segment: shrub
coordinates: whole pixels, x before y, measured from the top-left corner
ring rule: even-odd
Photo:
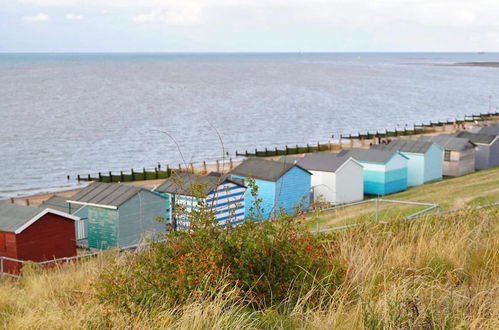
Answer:
[[[315,287],[320,286],[322,292],[332,292],[343,282],[345,275],[345,265],[339,261],[324,248],[322,236],[312,234],[294,217],[286,217],[278,221],[249,221],[235,228],[222,227],[214,224],[204,224],[195,226],[195,230],[174,232],[167,234],[164,241],[152,243],[148,250],[137,254],[130,254],[116,262],[112,268],[104,273],[99,284],[99,299],[126,309],[131,312],[143,308],[153,308],[156,300],[166,301],[172,306],[178,306],[187,302],[191,297],[209,296],[211,292],[236,289],[237,294],[232,301],[244,302],[257,309],[280,303],[284,301],[291,302],[295,301]]]

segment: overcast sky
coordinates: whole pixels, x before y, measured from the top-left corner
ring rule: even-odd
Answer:
[[[190,52],[195,51],[387,51],[499,51],[499,0],[256,0],[0,0],[0,52],[49,52],[168,51]]]

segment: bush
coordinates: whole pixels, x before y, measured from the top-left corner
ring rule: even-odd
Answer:
[[[145,308],[151,309],[158,300],[165,301],[172,306],[180,306],[193,297],[208,297],[213,293],[224,289],[238,292],[231,302],[245,302],[257,310],[286,301],[291,303],[306,294],[313,288],[320,287],[322,292],[332,292],[344,281],[346,267],[325,249],[322,236],[312,234],[294,217],[287,217],[277,221],[249,221],[235,228],[222,227],[215,224],[207,224],[195,226],[195,230],[174,232],[167,234],[164,241],[152,243],[148,250],[137,254],[130,254],[117,261],[112,268],[103,274],[99,286],[99,296],[102,301],[114,304],[131,312]]]

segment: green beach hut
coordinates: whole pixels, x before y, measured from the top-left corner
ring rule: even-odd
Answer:
[[[66,201],[72,206],[82,205],[86,207],[88,220],[88,248],[105,249],[129,247],[140,243],[149,238],[154,238],[157,234],[165,231],[165,223],[157,219],[164,219],[168,207],[169,199],[159,195],[145,188],[126,184],[94,182]]]

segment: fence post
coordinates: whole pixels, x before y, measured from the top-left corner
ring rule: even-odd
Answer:
[[[101,172],[98,173],[99,181],[100,182],[102,182],[102,177]]]
[[[120,171],[120,181],[123,182],[124,182],[124,176],[123,171]]]
[[[4,258],[0,256],[0,275],[3,275],[4,271]]]
[[[288,155],[288,147],[286,144],[285,149],[285,155]]]
[[[193,174],[194,172],[194,168],[193,163],[190,163],[191,171]]]
[[[110,182],[113,182],[112,172],[110,170],[109,172]]]
[[[233,163],[232,158],[229,159],[230,165],[230,170],[234,169],[233,168]]]
[[[266,146],[265,151],[265,156],[268,156],[268,150]]]
[[[80,183],[81,177],[80,179],[80,175],[78,173],[77,178],[78,183]]]
[[[158,168],[155,168],[155,179],[158,179],[159,177],[158,172]]]
[[[26,205],[29,206],[30,204],[29,199],[26,199]]]
[[[216,163],[217,172],[219,172],[220,171],[219,166],[219,161],[217,158]]]
[[[379,214],[378,216],[379,210],[379,196],[378,196],[375,201],[375,223],[378,223],[379,219]]]
[[[132,181],[135,181],[135,174],[133,169],[132,167],[131,172]]]
[[[307,153],[310,153],[310,147],[308,143],[307,144]]]
[[[91,181],[91,176],[92,175],[88,174],[88,181]]]
[[[207,173],[207,168],[206,161],[203,161],[203,167],[204,173]]]
[[[146,170],[147,169],[143,168],[143,179],[146,180],[147,180],[147,175]]]
[[[167,174],[167,178],[169,178],[171,175],[171,170],[168,164],[167,166],[167,172],[166,170]]]

